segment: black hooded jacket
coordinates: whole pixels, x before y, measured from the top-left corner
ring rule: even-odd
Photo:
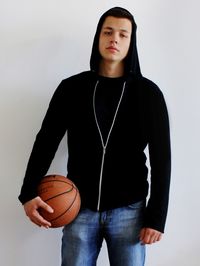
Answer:
[[[67,176],[76,183],[80,191],[83,208],[89,208],[96,211],[103,211],[128,205],[146,199],[149,190],[148,177],[148,169],[146,165],[146,157],[144,151],[147,146],[149,147],[150,166],[150,194],[145,213],[144,226],[163,232],[165,226],[168,204],[170,177],[170,140],[168,114],[163,94],[155,84],[141,75],[136,45],[136,25],[131,14],[132,28],[131,45],[126,59],[124,76],[115,80],[98,76],[98,69],[100,57],[98,49],[98,43],[100,31],[105,18],[109,15],[115,16],[116,12],[125,10],[121,8],[113,8],[104,14],[100,19],[94,39],[90,63],[91,70],[70,77],[62,81],[56,90],[51,100],[40,130],[37,135],[28,163],[24,180],[19,199],[23,204],[29,200],[37,196],[37,187],[42,177],[46,174],[61,140],[67,130],[68,149]],[[109,86],[112,88],[116,86],[117,96],[113,96],[115,90],[111,89],[109,97],[116,97],[111,105],[115,106],[121,94],[122,97],[106,148],[106,152],[103,156],[101,132],[105,143],[110,126],[104,132],[104,124],[106,120],[103,114],[105,110],[98,107],[98,98],[94,101],[94,91],[100,88],[109,90]],[[124,85],[124,91],[122,96],[121,89]],[[111,118],[115,112],[113,110]]]

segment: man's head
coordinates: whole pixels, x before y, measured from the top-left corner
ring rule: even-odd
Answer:
[[[122,64],[124,60],[128,53],[131,39],[132,27],[132,25],[129,19],[125,18],[121,18],[110,16],[109,16],[105,18],[105,19],[100,32],[99,41],[99,52],[101,56],[101,62],[108,63],[117,65],[118,64]]]
[[[108,55],[116,60],[118,55],[118,60],[125,60],[125,72],[132,72],[136,73],[137,71],[140,75],[140,70],[138,60],[136,45],[136,30],[137,26],[136,25],[133,17],[131,13],[127,10],[123,8],[119,7],[114,7],[105,12],[101,17],[98,23],[93,45],[92,53],[90,63],[92,70],[98,72],[100,62],[101,62],[102,58],[105,59],[105,56],[108,60]],[[117,41],[119,46],[120,52],[114,51],[113,47],[117,49],[116,39],[114,43],[111,37],[108,36],[110,33],[113,38],[118,38]],[[126,38],[122,39],[122,33],[126,34]],[[106,50],[106,49],[107,46],[111,48]]]

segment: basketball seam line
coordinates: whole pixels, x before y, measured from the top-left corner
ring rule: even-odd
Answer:
[[[76,190],[76,188],[72,186],[73,187],[69,190],[65,191],[61,193],[51,197],[52,198],[48,198],[46,201],[45,199],[45,202],[49,202],[48,201],[57,197],[65,194],[70,192],[75,188]]]
[[[66,212],[70,210],[70,209],[73,205],[73,203],[74,203],[76,199],[78,194],[78,191],[75,187],[76,191],[76,194],[73,201],[69,207],[61,214],[55,218],[54,218],[51,220],[49,221],[52,222],[56,220],[66,213]]]
[[[43,184],[51,182],[60,182],[72,185],[72,183],[67,181],[66,179],[66,181],[58,180],[42,180],[41,184]]]

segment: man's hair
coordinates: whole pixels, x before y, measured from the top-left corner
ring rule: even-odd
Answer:
[[[127,10],[123,8],[119,7],[115,7],[110,9],[105,13],[104,14],[105,19],[107,16],[111,16],[119,18],[126,18],[130,20],[131,22],[133,21],[133,17],[131,13]]]

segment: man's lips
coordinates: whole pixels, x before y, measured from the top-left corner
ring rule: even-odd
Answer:
[[[105,49],[112,51],[115,51],[119,52],[119,51],[116,47],[110,46]]]

